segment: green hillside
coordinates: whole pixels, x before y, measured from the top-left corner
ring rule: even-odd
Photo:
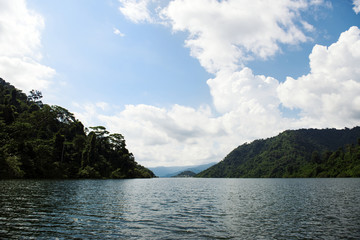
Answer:
[[[234,178],[243,177],[360,177],[360,136],[360,127],[356,127],[352,129],[337,130],[335,129],[325,129],[321,130],[315,129],[288,130],[275,137],[263,140],[257,140],[249,144],[244,144],[238,147],[228,154],[222,161],[210,168],[198,174],[197,177],[230,177]]]
[[[179,178],[193,177],[197,174],[191,171],[184,171],[172,177]]]
[[[120,134],[110,134],[103,126],[92,127],[88,129],[67,110],[59,106],[50,106],[41,102],[42,94],[38,91],[31,91],[28,96],[0,78],[0,179],[9,178],[141,178],[155,177],[151,171],[136,163],[133,154],[129,152],[126,146],[124,137]]]

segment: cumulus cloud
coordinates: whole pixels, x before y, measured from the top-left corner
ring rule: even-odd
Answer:
[[[224,114],[217,116],[211,111],[210,107],[205,105],[196,109],[178,105],[174,105],[168,109],[145,105],[127,105],[125,109],[114,115],[104,114],[100,104],[92,104],[78,105],[80,112],[74,114],[88,126],[101,123],[106,126],[112,132],[119,132],[124,135],[130,150],[135,154],[137,161],[146,166],[167,166],[201,164],[220,160],[235,147],[241,143],[251,141],[257,138],[269,137],[290,126],[291,120],[282,118],[279,110],[262,102],[258,102],[249,99],[250,103],[232,109]],[[263,83],[262,76],[251,76],[250,72],[250,78],[260,78]],[[254,90],[254,94],[258,94],[258,90]],[[234,97],[225,95],[223,97]]]
[[[16,0],[12,1],[0,0],[0,32],[1,30],[0,38],[1,54],[4,55],[13,57],[27,55],[33,55],[39,58],[37,50],[40,46],[41,31],[44,26],[44,22],[41,16],[27,9],[25,1],[21,0]]]
[[[209,72],[215,76],[207,81],[215,109],[205,105],[197,109],[183,106],[175,105],[168,109],[144,105],[130,105],[115,115],[98,114],[96,118],[108,126],[111,130],[124,133],[130,147],[139,161],[147,166],[197,164],[220,160],[231,150],[239,144],[259,138],[270,137],[286,129],[294,129],[304,127],[351,127],[357,125],[360,118],[360,77],[359,28],[353,27],[341,35],[337,42],[328,47],[315,45],[309,57],[311,70],[308,74],[296,79],[289,77],[283,83],[270,76],[256,75],[245,65],[248,61],[260,58],[267,59],[281,52],[282,45],[295,45],[311,40],[307,34],[316,31],[315,27],[301,17],[302,12],[318,6],[331,7],[330,3],[323,0],[297,1],[293,0],[277,1],[232,0],[225,1],[205,0],[173,0],[156,12],[150,12],[148,5],[157,1],[145,0],[131,2],[148,7],[146,11],[141,8],[146,17],[131,17],[123,12],[133,22],[154,22],[155,15],[174,30],[189,33],[184,45],[189,48],[192,56],[198,59],[200,64]],[[300,112],[299,117],[284,117],[280,108],[295,109]],[[360,4],[354,0],[354,11]]]
[[[302,110],[302,116],[309,121],[311,125],[316,124],[316,125],[340,127],[346,124],[355,125],[359,122],[360,116],[359,106],[360,80],[360,30],[356,27],[352,27],[347,31],[342,33],[338,41],[329,47],[318,45],[315,46],[310,56],[310,64],[311,72],[307,75],[301,77],[296,80],[290,77],[280,86],[278,90],[281,102],[287,107],[292,108],[298,108]]]
[[[353,9],[357,15],[360,11],[360,0],[353,0],[353,5],[354,5]]]
[[[84,121],[101,122],[113,132],[121,132],[125,137],[130,150],[134,152],[138,161],[147,166],[162,166],[198,164],[221,160],[231,150],[241,143],[259,138],[270,137],[282,130],[291,127],[291,119],[283,118],[278,108],[277,88],[279,84],[276,79],[269,77],[254,75],[248,67],[236,73],[223,72],[208,81],[217,108],[223,112],[219,115],[213,112],[207,104],[196,109],[175,104],[170,109],[144,105],[127,105],[125,109],[114,115],[102,113],[101,107],[105,103],[79,106],[80,109],[86,109],[86,111],[75,115]]]
[[[44,22],[41,16],[27,8],[25,0],[14,0],[12,1],[0,0],[0,77],[12,83],[17,87],[28,91],[34,88],[41,89],[48,87],[51,77],[54,75],[55,71],[49,67],[43,65],[39,63],[42,57],[40,52],[41,42],[41,32],[44,26]]]
[[[228,150],[235,145],[225,146],[225,142],[219,141],[219,138],[227,136],[224,127],[219,119],[212,117],[209,107],[203,106],[198,109],[177,105],[172,106],[170,109],[161,108],[147,105],[127,105],[124,110],[115,115],[111,116],[102,112],[100,108],[100,104],[87,104],[85,105],[78,105],[79,109],[86,110],[79,113],[75,113],[78,118],[84,120],[88,123],[102,122],[111,132],[120,132],[124,135],[130,150],[136,154],[136,158],[143,164],[147,166],[163,165],[190,165],[195,162],[200,163],[206,163],[210,161],[216,161],[220,156],[223,151],[219,151],[222,146]]]
[[[254,111],[262,112],[264,108],[275,111],[279,102],[276,95],[276,90],[279,82],[273,78],[260,75],[255,76],[249,68],[246,67],[237,72],[221,71],[217,73],[216,78],[207,80],[211,93],[217,111],[224,113],[232,111],[241,108],[250,108]]]
[[[352,26],[348,31],[343,32],[338,40],[328,47],[319,45],[315,45],[309,57],[311,70],[308,74],[296,79],[289,77],[282,83],[274,78],[261,75],[255,75],[252,70],[246,67],[239,71],[219,71],[214,78],[207,80],[217,113],[205,104],[197,109],[183,106],[175,105],[168,109],[145,105],[129,105],[115,115],[101,114],[101,110],[110,107],[105,103],[100,103],[89,106],[80,106],[87,111],[77,116],[82,120],[104,123],[113,132],[120,132],[124,134],[130,150],[134,152],[138,161],[147,166],[162,166],[198,164],[221,160],[227,153],[240,144],[256,139],[269,137],[287,129],[294,129],[306,127],[352,127],[357,125],[360,119],[360,51],[360,29]],[[300,117],[288,118],[284,117],[279,109],[281,105],[288,108],[295,108],[300,110]]]
[[[310,4],[305,1],[264,1],[242,0],[217,1],[215,0],[199,0],[195,1],[187,0],[174,0],[161,12],[163,19],[169,22],[174,31],[186,31],[190,34],[186,42],[186,46],[190,48],[192,56],[198,59],[203,67],[210,73],[215,73],[224,69],[229,69],[234,70],[248,60],[255,58],[261,58],[265,59],[272,56],[280,51],[280,44],[296,44],[307,41],[309,39],[303,32],[303,27],[307,30],[312,30],[311,25],[304,21],[299,21],[299,12],[307,8]]]

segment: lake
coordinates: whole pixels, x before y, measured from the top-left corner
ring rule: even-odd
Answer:
[[[158,179],[110,180],[6,180],[0,181],[0,239],[6,239],[132,239],[360,239],[360,179],[229,179],[162,178]]]

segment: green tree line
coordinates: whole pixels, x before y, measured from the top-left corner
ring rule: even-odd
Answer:
[[[238,147],[228,154],[222,161],[210,168],[198,174],[197,177],[229,177],[233,178],[242,177],[269,177],[273,178],[292,177],[360,177],[360,136],[360,127],[354,127],[356,128],[339,130],[333,129],[311,129],[289,130],[282,133],[275,137],[266,139],[256,140],[249,144],[247,143]]]
[[[117,133],[110,133],[102,126],[91,127],[88,129],[66,109],[59,106],[50,106],[41,102],[42,93],[33,89],[28,96],[0,78],[0,178],[119,178],[149,178],[155,176],[150,170],[138,164],[133,155],[127,149],[124,137]]]

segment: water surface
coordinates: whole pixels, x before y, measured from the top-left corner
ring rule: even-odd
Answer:
[[[47,239],[51,238],[66,239],[238,239],[360,239],[360,179],[198,179],[194,178],[180,179],[161,179],[107,180],[12,180],[0,181],[0,238],[11,239]]]

